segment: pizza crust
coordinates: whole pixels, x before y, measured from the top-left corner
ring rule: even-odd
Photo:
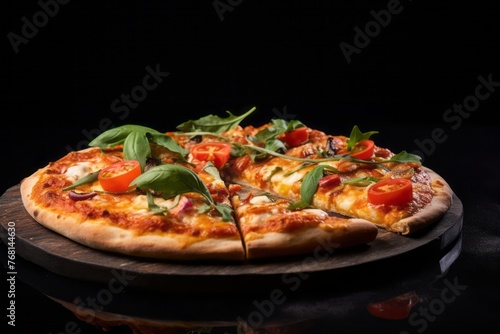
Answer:
[[[346,219],[346,222],[332,225],[328,230],[320,227],[305,228],[299,233],[294,233],[272,232],[261,234],[256,238],[255,237],[250,240],[246,239],[247,255],[247,259],[268,258],[301,254],[322,254],[326,252],[330,253],[334,250],[366,244],[376,239],[378,232],[378,228],[371,223],[361,219]],[[265,225],[265,220],[261,223]]]
[[[431,201],[418,212],[410,217],[404,218],[388,227],[389,231],[406,235],[412,234],[435,223],[437,221],[444,216],[453,203],[453,191],[447,182],[438,174],[429,168],[423,167],[425,171],[429,176],[431,180],[431,186],[435,193]]]
[[[245,254],[241,239],[209,239],[201,240],[197,238],[173,234],[166,234],[154,233],[138,235],[132,232],[96,219],[87,221],[74,214],[56,212],[39,205],[30,198],[34,186],[38,181],[44,169],[40,169],[32,175],[22,180],[20,187],[22,201],[28,213],[41,225],[71,240],[95,249],[140,257],[188,261],[209,259],[214,260],[244,260]]]

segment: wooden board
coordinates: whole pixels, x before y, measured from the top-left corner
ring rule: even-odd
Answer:
[[[462,230],[463,210],[461,202],[455,194],[452,206],[441,220],[429,228],[419,232],[412,236],[402,236],[381,230],[376,240],[366,245],[330,252],[325,251],[319,256],[312,255],[269,261],[238,263],[230,262],[195,262],[191,263],[155,260],[138,258],[95,250],[72,241],[38,224],[25,210],[20,196],[19,184],[8,189],[0,198],[1,222],[0,236],[3,242],[7,241],[7,226],[15,224],[15,235],[16,255],[47,269],[57,274],[72,278],[98,282],[108,282],[117,273],[127,273],[134,278],[130,285],[152,288],[174,286],[178,290],[185,288],[192,291],[193,287],[203,290],[206,286],[213,290],[217,285],[225,289],[228,276],[233,284],[256,284],[256,277],[272,284],[282,280],[282,275],[300,273],[329,271],[360,266],[411,252],[423,247],[431,247],[437,250],[443,249],[458,237]]]

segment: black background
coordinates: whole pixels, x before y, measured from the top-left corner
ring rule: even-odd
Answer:
[[[353,124],[365,131],[378,130],[377,143],[397,151],[420,152],[426,165],[445,177],[464,204],[464,249],[457,271],[468,283],[470,293],[436,323],[434,329],[452,328],[458,322],[462,328],[500,328],[491,315],[500,313],[498,288],[499,234],[498,118],[500,95],[500,37],[499,12],[495,1],[460,1],[402,0],[386,26],[371,35],[370,41],[347,61],[339,45],[343,42],[355,46],[356,27],[364,30],[366,24],[375,20],[370,11],[380,12],[394,1],[132,1],[72,1],[58,7],[58,12],[38,27],[38,32],[15,50],[9,38],[13,34],[21,36],[25,17],[30,23],[42,7],[35,1],[2,1],[1,81],[0,106],[3,117],[1,134],[3,165],[1,192],[19,183],[21,179],[73,148],[82,148],[86,141],[103,131],[103,125],[141,124],[166,131],[189,119],[196,119],[209,113],[225,117],[227,110],[239,115],[254,106],[258,109],[245,122],[262,123],[286,113],[306,124],[328,132],[348,135]],[[148,66],[169,73],[148,95],[126,114],[113,109],[112,102],[142,85]],[[57,331],[65,321],[39,316],[32,320],[34,310],[20,302],[17,318],[19,326],[37,326],[42,332]],[[487,97],[462,115],[446,112],[456,104],[473,101],[480,76],[494,82]],[[36,302],[47,303],[47,314],[59,313],[57,307],[25,287]],[[214,8],[215,3],[229,4],[228,10]],[[469,308],[476,310],[470,320],[465,317]],[[479,318],[477,309],[484,309],[487,315]],[[71,319],[72,314],[62,312],[62,319]],[[31,299],[19,297],[25,304]],[[425,332],[434,332],[431,326]]]

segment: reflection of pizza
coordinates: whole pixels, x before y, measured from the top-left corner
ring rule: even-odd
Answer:
[[[379,147],[370,138],[378,132],[362,132],[355,126],[349,136],[329,135],[295,120],[288,121],[277,119],[256,127],[239,125],[253,110],[239,116],[231,114],[224,118],[210,115],[178,125],[175,131],[162,132],[138,125],[125,125],[106,131],[92,141],[89,148],[69,153],[25,178],[21,184],[21,195],[25,208],[40,224],[72,240],[96,249],[143,257],[176,260],[237,260],[271,258],[316,252],[322,247],[343,248],[369,243],[376,239],[379,228],[405,236],[430,225],[442,217],[451,205],[452,191],[444,179],[421,164],[417,156],[404,152],[395,154],[388,149]]]

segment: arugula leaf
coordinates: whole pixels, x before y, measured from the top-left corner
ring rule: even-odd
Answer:
[[[420,163],[421,161],[421,157],[417,155],[409,153],[405,151],[403,151],[393,156],[389,159],[383,162],[402,162],[400,163],[411,162]]]
[[[219,171],[214,165],[211,161],[208,161],[203,168],[204,172],[205,171],[216,179],[219,180],[221,180],[220,172]]]
[[[231,214],[228,215],[227,205],[219,204],[215,203],[208,189],[195,172],[188,168],[180,165],[165,164],[153,167],[136,178],[132,181],[131,186],[136,186],[143,189],[152,189],[161,193],[163,198],[167,199],[183,193],[194,192],[203,196],[209,204],[219,211],[222,216],[224,221],[231,221]]]
[[[373,131],[362,133],[359,129],[357,125],[354,125],[349,138],[347,141],[347,150],[350,151],[354,148],[355,144],[361,141],[368,139],[373,135],[378,133],[378,131]]]
[[[148,205],[148,209],[155,214],[163,214],[167,212],[169,211],[165,209],[164,209],[159,206],[154,202],[154,198],[152,194],[149,190],[146,190],[146,193]]]
[[[257,108],[253,107],[250,110],[243,114],[238,116],[234,115],[229,111],[225,111],[230,115],[228,117],[224,118],[214,115],[209,115],[202,117],[197,120],[190,120],[179,125],[176,128],[181,131],[187,132],[202,131],[218,133],[224,132],[234,128],[245,118],[253,112]]]
[[[379,182],[377,181],[380,179],[373,177],[357,177],[359,178],[355,178],[347,180],[342,181],[343,184],[348,184],[356,186],[365,187],[373,183]]]
[[[281,119],[274,119],[272,120],[271,121],[271,125],[263,129],[257,133],[254,137],[250,138],[254,143],[264,143],[266,140],[271,139],[276,137],[280,134],[286,132],[288,125],[286,121]]]
[[[88,183],[94,182],[94,181],[98,180],[98,175],[100,171],[99,169],[98,171],[94,172],[80,178],[75,182],[71,185],[64,188],[61,190],[70,190],[75,188],[83,184]]]
[[[273,119],[270,126],[265,128],[257,133],[254,137],[250,138],[252,142],[257,143],[263,143],[267,141],[275,138],[281,134],[301,127],[306,126],[298,120],[292,120],[288,122],[282,119]]]
[[[276,166],[270,173],[268,177],[267,176],[266,181],[270,181],[273,176],[277,173],[282,171],[283,169],[282,167],[278,166]]]

